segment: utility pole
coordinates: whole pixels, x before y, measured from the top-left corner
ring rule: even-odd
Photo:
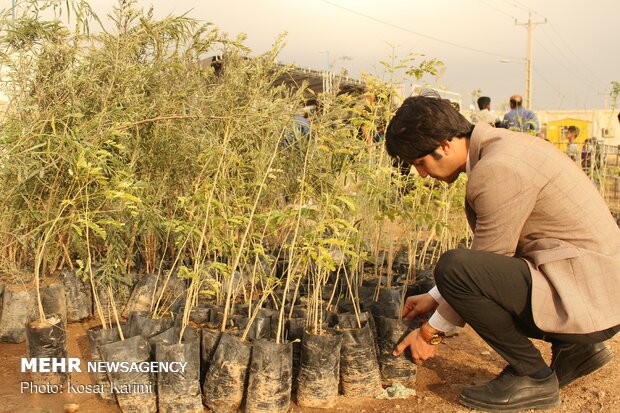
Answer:
[[[320,50],[319,53],[323,53],[326,54],[326,69],[327,71],[331,71],[332,65],[330,59],[330,51],[328,50]]]
[[[532,95],[531,91],[532,87],[532,70],[533,48],[533,30],[536,25],[546,24],[547,20],[545,17],[544,22],[533,22],[531,17],[531,11],[529,14],[527,23],[519,23],[515,20],[515,25],[527,26],[527,52],[526,63],[525,86],[525,107],[531,109],[531,105]]]

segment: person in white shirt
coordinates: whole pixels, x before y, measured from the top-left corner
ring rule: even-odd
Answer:
[[[491,99],[486,96],[478,97],[477,104],[480,110],[472,115],[472,122],[474,125],[479,122],[485,122],[493,126],[500,120],[491,109]]]

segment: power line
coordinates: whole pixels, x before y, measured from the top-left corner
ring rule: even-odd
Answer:
[[[517,59],[517,57],[500,54],[463,45],[452,42],[431,36],[418,32],[409,29],[398,25],[387,22],[346,7],[340,5],[327,0],[319,0],[332,6],[382,24],[419,36],[441,43],[447,44],[456,47],[492,56],[511,59]]]
[[[506,3],[511,6],[515,8],[519,8],[523,9],[523,7],[521,7],[513,2],[512,1],[504,0],[502,0]]]
[[[577,77],[580,81],[585,79],[585,83],[589,85],[593,85],[600,82],[600,81],[596,74],[591,70],[589,66],[584,63],[580,56],[576,54],[572,48],[560,33],[556,29],[552,22],[549,21],[550,26],[555,34],[562,42],[565,47],[575,58],[579,63],[588,73],[583,72],[564,54],[562,50],[552,39],[543,27],[543,31],[549,40],[569,65],[560,64],[566,68],[570,68],[569,72],[573,75],[577,72],[578,76]],[[514,6],[535,14],[541,17],[543,16],[547,22],[547,18],[530,7],[517,0],[502,0],[505,2]],[[554,59],[555,59],[555,55],[551,54]],[[543,48],[545,47],[539,43]]]
[[[555,33],[560,39],[564,44],[566,47],[588,72],[592,75],[594,79],[598,79],[597,75],[593,73],[590,69],[573,50],[570,46],[558,32],[555,28],[555,26],[551,23],[550,22],[550,26]]]
[[[575,67],[571,65],[569,60],[563,55],[561,50],[557,49],[564,58],[568,64],[561,61],[557,56],[544,46],[545,45],[536,39],[536,43],[544,49],[547,53],[550,56],[562,67],[579,81],[585,81],[585,83],[592,84],[592,83],[584,74],[579,71]],[[555,45],[552,40],[552,39],[548,39]]]
[[[504,15],[509,17],[514,20],[518,20],[517,19],[515,16],[508,13],[500,9],[492,4],[487,2],[483,0],[479,0],[480,2],[493,9]]]
[[[544,77],[540,71],[539,71],[534,67],[533,69],[536,74],[545,82],[554,90],[559,94],[562,95],[562,92],[558,89],[549,81]]]
[[[541,17],[546,19],[546,16],[544,16],[539,13],[533,9],[516,0],[512,0],[515,4],[521,7],[525,10],[529,12],[533,13]]]
[[[551,28],[564,44],[568,50],[572,53],[582,66],[584,68],[592,75],[593,79],[598,80],[597,75],[590,70],[590,69],[573,50],[570,46],[559,33],[555,28],[552,22],[550,20],[549,23]],[[546,17],[539,13],[535,10],[531,8],[517,0],[503,0],[507,3],[512,3],[514,6],[535,14],[546,19]],[[559,48],[556,46],[557,50],[562,54]],[[568,58],[567,61],[571,61]],[[593,81],[589,83],[594,83]]]

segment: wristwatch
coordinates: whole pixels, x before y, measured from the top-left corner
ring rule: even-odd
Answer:
[[[445,337],[445,333],[432,327],[426,321],[420,328],[420,336],[429,344],[434,345],[438,345],[442,343]]]

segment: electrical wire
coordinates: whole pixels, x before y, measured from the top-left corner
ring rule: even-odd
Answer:
[[[564,44],[566,47],[588,72],[592,75],[594,79],[598,79],[599,77],[590,70],[590,69],[573,50],[570,46],[565,40],[558,32],[555,28],[555,27],[551,22],[550,24],[551,28]]]
[[[591,85],[593,82],[586,76],[575,67],[570,64],[570,59],[569,61],[559,48],[558,51],[566,60],[567,64],[563,62],[553,53],[548,49],[537,39],[534,41],[551,57],[563,68],[569,73],[577,80]],[[552,39],[548,39],[555,45],[552,40]]]
[[[518,20],[517,19],[515,16],[508,13],[502,10],[490,3],[484,0],[479,0],[480,2],[502,14],[509,17],[514,20]]]
[[[581,65],[597,82],[599,78],[597,76],[581,59],[573,50],[563,37],[555,28],[555,27],[551,21],[548,21],[549,25],[558,38],[561,40],[568,51],[578,60]],[[519,7],[524,10],[530,12],[543,18],[547,19],[546,17],[539,13],[535,10],[531,8],[517,0],[503,0],[508,3],[512,3],[515,7]],[[562,54],[559,48],[556,46],[557,50]],[[570,62],[569,58],[566,60]]]
[[[523,8],[519,6],[513,2],[508,0],[502,0],[506,3],[511,6],[515,8],[521,8],[521,9]]]
[[[576,54],[572,48],[560,33],[556,29],[552,22],[544,16],[533,9],[517,0],[502,0],[506,3],[544,18],[551,28],[554,33],[562,42],[564,46],[575,58],[579,63],[588,73],[585,73],[576,66],[573,63],[556,43],[543,27],[543,31],[549,40],[568,64],[559,63],[565,68],[570,68],[569,72],[574,76],[576,72],[577,74],[576,78],[581,81],[585,80],[585,83],[591,86],[597,83],[600,83],[600,78],[591,70],[589,66],[584,63],[580,56]],[[550,53],[551,56],[559,62],[559,60],[554,55]],[[545,48],[540,42],[536,42],[542,47]],[[544,81],[544,77],[538,72],[538,73]]]
[[[514,3],[522,8],[527,11],[546,19],[546,17],[542,15],[535,10],[531,8],[516,0],[512,0],[513,2]]]
[[[382,24],[389,26],[408,33],[441,43],[468,50],[497,57],[511,59],[518,59],[518,57],[510,56],[496,53],[463,45],[414,31],[406,28],[362,13],[355,10],[332,2],[327,0],[319,0],[322,2],[351,13]]]
[[[555,91],[560,95],[564,94],[558,89],[548,80],[546,78],[542,73],[535,68],[533,66],[533,71],[546,83]]]

